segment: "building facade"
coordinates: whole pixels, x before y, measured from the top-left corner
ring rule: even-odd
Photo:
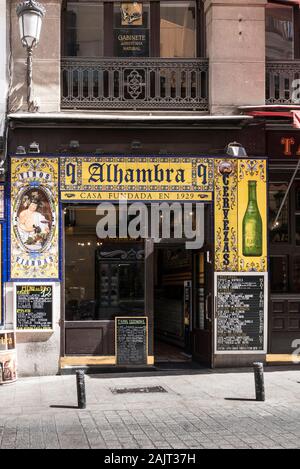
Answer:
[[[32,73],[34,98],[29,109],[28,98],[26,54],[17,31],[17,5],[12,2],[10,35],[13,65],[10,78],[8,156],[5,190],[6,197],[3,245],[3,326],[16,328],[19,373],[23,375],[65,373],[76,367],[152,367],[162,361],[193,360],[210,367],[247,365],[270,356],[275,361],[288,359],[294,349],[292,343],[300,335],[300,325],[296,281],[290,280],[285,291],[280,283],[285,281],[288,267],[293,278],[290,255],[297,260],[297,232],[292,224],[288,237],[278,244],[283,235],[270,229],[269,205],[276,223],[293,214],[297,226],[297,204],[277,214],[296,160],[292,158],[286,166],[286,180],[282,181],[282,158],[269,153],[271,131],[279,132],[280,138],[291,138],[296,141],[289,108],[282,117],[277,106],[269,116],[268,105],[278,106],[280,99],[288,100],[287,79],[282,83],[282,61],[289,62],[289,73],[297,73],[297,17],[300,7],[292,2],[268,2],[264,0],[146,1],[134,2],[45,0],[40,42],[34,50]],[[115,209],[111,226],[114,236],[106,237],[100,234],[105,208]],[[174,236],[180,220],[189,226],[199,245],[190,247],[187,229]],[[139,208],[140,220],[134,223],[142,231],[135,237],[130,236],[131,223]],[[170,233],[163,235],[163,224],[169,216]],[[167,204],[171,212],[158,211],[157,203]],[[153,234],[153,223],[159,231]]]
[[[6,117],[7,99],[8,82],[7,61],[7,32],[6,23],[7,19],[6,8],[6,0],[1,0],[0,28],[1,29],[0,36],[0,58],[1,62],[0,75],[1,90],[2,89],[0,100],[0,129],[1,149],[1,153],[4,148],[5,124]]]

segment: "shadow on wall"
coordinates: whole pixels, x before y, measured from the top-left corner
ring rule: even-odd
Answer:
[[[11,88],[9,99],[9,111],[10,113],[14,113],[24,109],[25,110],[26,103],[25,103],[26,89],[27,88],[25,83],[20,83]]]

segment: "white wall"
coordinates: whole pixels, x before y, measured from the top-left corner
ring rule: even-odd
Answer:
[[[6,108],[7,88],[7,26],[6,0],[0,0],[0,136],[3,136],[5,117]]]

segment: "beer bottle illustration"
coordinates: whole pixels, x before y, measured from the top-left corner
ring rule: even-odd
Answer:
[[[242,228],[243,250],[243,255],[257,257],[262,255],[262,221],[257,202],[257,193],[256,186],[258,182],[251,180],[248,183],[248,205],[243,219]]]

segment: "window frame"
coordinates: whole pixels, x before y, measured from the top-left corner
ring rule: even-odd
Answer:
[[[300,5],[295,5],[295,3],[293,2],[277,0],[268,0],[268,4],[273,4],[285,6],[289,6],[293,7],[293,29],[294,33],[293,44],[293,59],[291,60],[295,60],[300,58]],[[266,31],[266,26],[265,28],[265,33]]]
[[[149,58],[160,58],[160,0],[139,0],[139,2],[150,4],[150,37]],[[104,25],[104,35],[103,56],[97,58],[113,58],[118,59],[114,56],[113,39],[113,17],[114,3],[121,1],[119,0],[99,0],[99,2],[94,0],[97,3],[103,3],[103,13],[104,17],[103,21]],[[205,24],[204,5],[203,0],[194,0],[196,5],[196,58],[206,58]],[[69,57],[66,54],[66,39],[67,35],[66,22],[66,16],[68,0],[64,0],[62,6],[62,16],[61,23],[62,27],[61,42],[61,53],[62,57]],[[84,0],[69,0],[73,3],[85,3]],[[170,0],[173,3],[177,1],[181,3],[186,0]],[[169,0],[162,0],[165,2]]]
[[[294,259],[300,256],[300,245],[296,243],[296,215],[300,213],[296,208],[296,191],[297,183],[300,184],[300,174],[297,174],[294,182],[293,183],[287,198],[288,205],[289,233],[289,243],[271,243],[270,236],[269,237],[269,257],[287,257],[287,269],[288,277],[287,282],[288,288],[285,294],[299,294],[300,292],[294,290],[293,274],[294,274]],[[292,176],[292,171],[286,171],[282,166],[270,171],[268,191],[272,183],[286,183],[288,184]],[[280,293],[278,292],[272,291],[270,283],[270,293],[274,295]],[[269,192],[268,194],[268,200],[269,198]]]

